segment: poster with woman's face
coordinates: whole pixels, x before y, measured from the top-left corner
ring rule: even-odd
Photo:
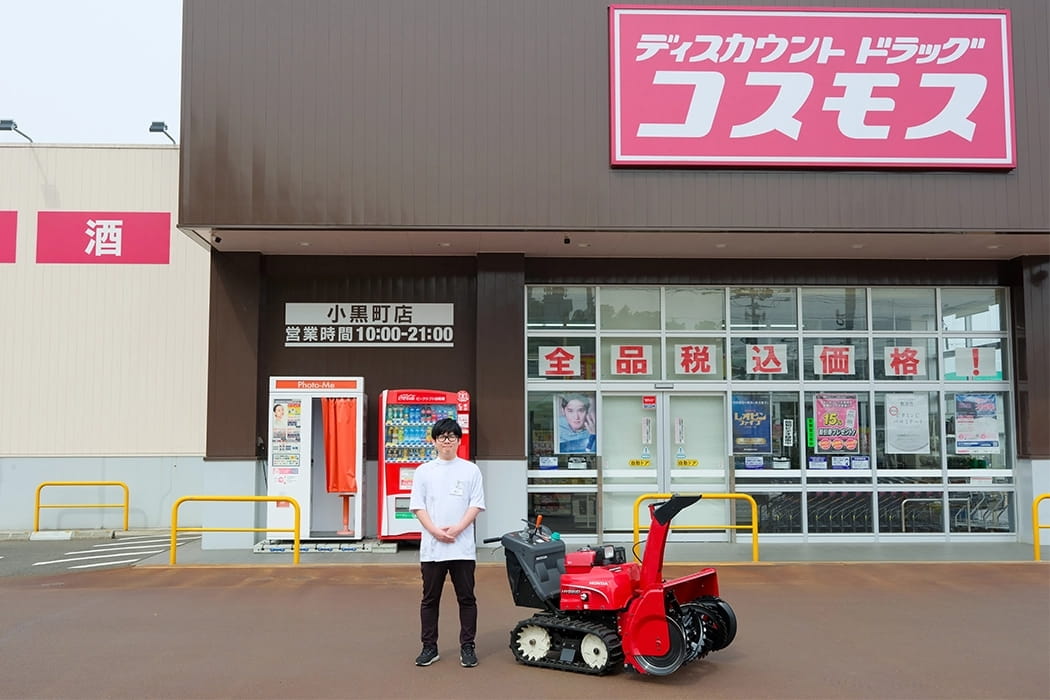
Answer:
[[[596,435],[597,431],[595,405],[595,394],[591,392],[578,392],[554,395],[554,412],[556,424],[555,454],[594,454],[596,450]]]

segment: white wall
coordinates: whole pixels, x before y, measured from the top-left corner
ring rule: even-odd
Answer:
[[[132,147],[0,146],[0,210],[16,210],[18,215],[16,263],[0,265],[0,297],[3,301],[0,340],[0,456],[166,456],[203,455],[205,442],[209,283],[209,253],[177,230],[178,152],[174,147]],[[169,265],[105,265],[37,264],[35,260],[37,212],[42,211],[166,211],[172,213],[171,252]]]
[[[171,503],[179,496],[202,491],[205,447],[210,253],[177,230],[178,150],[172,146],[46,146],[21,144],[0,146],[0,210],[17,212],[16,263],[0,265],[0,472],[0,529],[31,530],[36,486],[46,480],[115,480],[128,482],[131,492],[131,528],[169,527]],[[83,211],[171,212],[170,261],[167,265],[119,265],[36,264],[35,258],[38,211]],[[42,510],[42,529],[118,528],[122,520],[119,509]],[[42,503],[106,503],[123,499],[119,492],[86,487],[47,488]],[[186,505],[185,517],[200,522],[200,507]]]

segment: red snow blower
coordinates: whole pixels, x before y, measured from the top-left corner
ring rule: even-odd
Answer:
[[[700,500],[700,495],[675,495],[665,502],[649,504],[651,523],[641,564],[626,561],[625,548],[612,545],[589,547],[566,554],[564,543],[542,523],[542,515],[523,529],[483,541],[501,543],[505,550],[507,574],[515,605],[542,610],[517,624],[510,634],[510,649],[521,664],[598,675],[608,674],[624,666],[648,675],[667,676],[686,664],[730,645],[736,633],[736,617],[731,607],[719,597],[716,569],[709,567],[670,581],[662,579],[665,546],[672,519],[685,508]]]

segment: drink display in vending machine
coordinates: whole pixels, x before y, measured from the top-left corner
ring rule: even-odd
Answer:
[[[456,454],[465,460],[470,458],[470,397],[467,391],[450,392],[426,389],[387,389],[380,394],[378,467],[379,477],[378,510],[378,536],[380,540],[419,540],[422,529],[409,506],[414,471],[419,465],[436,457],[430,432],[434,423],[444,418],[454,418],[464,433]]]

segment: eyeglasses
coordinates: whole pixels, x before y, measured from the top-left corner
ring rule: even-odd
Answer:
[[[448,433],[437,436],[434,441],[440,442],[444,442],[449,443],[458,441],[460,437],[452,433]]]

